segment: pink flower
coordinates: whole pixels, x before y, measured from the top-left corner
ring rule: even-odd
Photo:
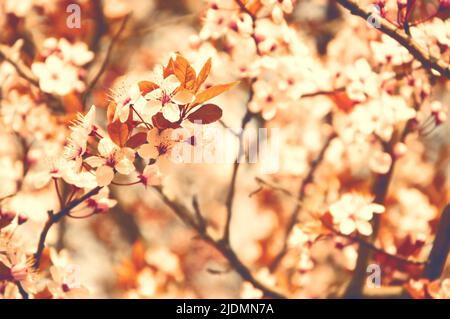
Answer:
[[[129,116],[131,107],[137,110],[140,114],[144,112],[142,110],[146,102],[142,95],[138,85],[135,84],[127,89],[121,87],[114,95],[114,102],[116,102],[116,107],[113,119],[114,122],[118,119],[122,122],[126,122]]]
[[[135,153],[131,148],[121,148],[114,143],[110,138],[106,137],[101,139],[98,145],[99,156],[92,156],[86,159],[85,162],[92,167],[96,168],[96,179],[99,186],[108,186],[112,181],[116,171],[121,174],[128,175],[135,170],[133,162],[134,161]]]
[[[115,206],[117,203],[117,201],[109,198],[109,190],[107,187],[103,187],[99,192],[99,193],[91,197],[80,205],[80,206],[76,211],[76,216],[88,216],[92,214],[99,214],[107,212],[110,208]]]
[[[146,186],[150,185],[152,186],[161,184],[161,174],[159,169],[158,166],[154,165],[147,165],[143,171],[143,172],[139,177],[142,183]]]
[[[153,128],[148,132],[147,137],[147,143],[140,146],[137,151],[140,157],[148,161],[152,159],[154,160],[161,156],[166,156],[171,154],[171,151],[175,143],[183,141],[188,138],[186,129],[166,129],[161,131],[157,128]]]
[[[164,118],[171,122],[177,122],[180,118],[181,115],[179,105],[185,105],[194,101],[195,97],[192,93],[186,90],[178,90],[180,83],[174,74],[170,75],[165,78],[164,79],[161,67],[156,67],[151,81],[158,85],[158,88],[146,94],[145,98],[148,102],[147,108],[152,111],[149,113],[155,114],[161,110]]]
[[[90,109],[86,115],[78,114],[77,120],[73,124],[70,129],[72,131],[69,138],[64,150],[64,155],[65,159],[69,160],[73,160],[77,163],[76,167],[80,167],[82,162],[82,156],[86,153],[87,141],[90,135],[95,129],[94,123],[95,117],[95,106],[93,105]]]
[[[348,193],[343,195],[342,195],[340,199],[329,207],[329,210],[333,218],[333,223],[338,226],[339,231],[343,234],[348,235],[356,231],[363,235],[368,236],[372,233],[372,227],[370,223],[374,213],[382,213],[386,209],[381,205],[375,203],[371,203],[371,201],[368,197],[358,194]]]

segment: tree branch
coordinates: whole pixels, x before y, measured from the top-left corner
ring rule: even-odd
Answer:
[[[287,251],[288,245],[288,240],[291,233],[294,227],[298,220],[298,216],[300,212],[302,203],[305,195],[306,187],[309,184],[313,181],[315,173],[323,159],[326,152],[331,142],[336,135],[333,132],[327,139],[321,149],[315,160],[312,161],[310,168],[306,177],[303,179],[298,192],[297,198],[297,202],[294,208],[288,223],[283,243],[283,246],[279,253],[276,255],[270,267],[272,271],[276,270],[279,264],[285,255]]]
[[[38,80],[32,72],[30,68],[20,59],[20,55],[18,52],[14,52],[12,48],[2,44],[0,44],[0,56],[1,56],[14,67],[19,75],[26,80],[31,84],[39,88],[39,84]]]
[[[84,95],[83,98],[83,105],[86,101],[87,97],[89,94],[95,87],[98,81],[102,75],[105,71],[110,59],[112,52],[113,49],[120,36],[124,30],[127,23],[130,17],[130,13],[124,17],[118,30],[115,34],[111,40],[111,42],[109,43],[105,57],[98,71],[92,80],[88,85]]]
[[[405,263],[416,266],[422,266],[427,264],[427,261],[423,261],[413,260],[402,256],[391,254],[384,250],[375,246],[374,244],[365,240],[359,236],[349,235],[344,234],[340,232],[335,229],[330,225],[325,225],[327,229],[328,229],[338,236],[345,238],[353,242],[357,242],[360,245],[365,247],[373,252],[381,254],[391,259],[397,260],[397,261]]]
[[[361,294],[364,288],[366,275],[367,275],[366,270],[368,262],[371,256],[371,250],[367,247],[361,245],[358,250],[358,255],[353,276],[347,288],[344,296],[348,298],[356,298],[361,297]],[[393,160],[390,168],[387,173],[377,176],[376,180],[372,188],[372,192],[375,196],[374,202],[378,204],[384,205],[385,200],[393,174],[396,162],[396,158],[393,154],[393,146],[395,143],[394,138],[388,143],[384,143],[383,146],[384,152],[389,153]],[[374,241],[377,236],[380,224],[380,215],[376,213],[372,220],[373,230],[372,234],[369,239],[370,241]],[[400,135],[399,141],[403,143],[406,137],[413,127],[413,120],[409,120]]]
[[[230,237],[230,228],[232,216],[232,209],[236,187],[237,175],[240,164],[240,160],[244,153],[243,136],[243,132],[241,132],[241,136],[239,136],[239,152],[237,156],[236,161],[233,165],[233,169],[230,183],[227,194],[226,203],[225,202],[227,212],[223,238],[225,242],[229,243]],[[242,120],[241,127],[243,131],[252,117],[252,113],[247,109],[247,110]],[[250,95],[248,101],[251,101],[253,94],[253,90],[251,90]]]
[[[154,186],[153,188],[157,191],[166,205],[170,207],[175,214],[188,226],[192,228],[202,239],[220,252],[233,268],[243,279],[251,283],[256,288],[261,290],[265,297],[280,299],[286,298],[285,296],[267,287],[253,276],[251,272],[240,260],[229,244],[229,243],[224,240],[217,240],[210,236],[205,226],[206,224],[199,212],[195,214],[191,212],[182,204],[176,201],[169,199],[163,191],[161,187]],[[198,222],[195,219],[201,218],[204,221]],[[194,209],[199,209],[198,206]]]
[[[444,268],[450,249],[450,204],[448,204],[444,210],[441,216],[438,228],[433,244],[432,249],[428,258],[428,261],[423,273],[423,277],[427,278],[431,280],[435,280],[440,277]]]
[[[34,262],[33,267],[38,270],[40,262],[45,245],[46,238],[49,231],[53,225],[57,223],[73,209],[84,201],[95,195],[100,191],[101,187],[96,187],[90,191],[79,198],[72,201],[68,203],[68,205],[55,214],[51,211],[48,211],[48,219],[40,235],[40,236],[36,252],[34,255]]]
[[[377,29],[394,39],[401,45],[407,49],[411,55],[421,62],[424,67],[428,69],[432,69],[438,72],[443,76],[450,78],[450,66],[443,61],[432,55],[426,51],[421,47],[401,29],[397,28],[386,20],[377,17],[377,22],[379,22],[379,29],[377,25]],[[360,7],[355,1],[349,0],[336,0],[339,4],[351,12],[351,14],[358,16],[366,20],[373,15],[372,13]]]

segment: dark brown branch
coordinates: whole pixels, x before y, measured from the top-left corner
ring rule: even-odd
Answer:
[[[335,229],[329,225],[325,225],[328,229],[338,236],[345,238],[360,245],[365,247],[370,250],[379,254],[381,254],[391,259],[401,262],[416,266],[422,266],[428,263],[424,261],[413,260],[406,257],[401,256],[392,254],[384,250],[365,240],[359,236],[343,234]]]
[[[201,214],[196,214],[191,212],[182,204],[174,200],[169,199],[162,190],[161,187],[153,187],[159,194],[164,203],[171,208],[174,213],[188,226],[192,228],[202,239],[220,252],[225,259],[227,259],[231,267],[245,280],[251,283],[256,288],[261,290],[265,297],[280,299],[286,298],[285,296],[267,287],[253,276],[251,272],[240,260],[229,244],[223,240],[216,240],[207,232],[206,227],[202,227],[202,223],[205,223]],[[195,219],[200,217],[203,221],[199,223]],[[196,209],[199,209],[198,205]]]
[[[23,299],[29,299],[29,296],[26,290],[25,290],[20,282],[16,282],[16,286],[17,286],[19,292]]]
[[[230,238],[230,228],[232,216],[232,209],[236,187],[237,175],[239,169],[241,158],[244,154],[243,136],[242,131],[239,140],[239,152],[237,156],[236,161],[233,165],[233,169],[230,183],[227,194],[226,203],[225,202],[227,212],[224,232],[223,239],[225,242],[229,242]],[[252,114],[247,110],[242,120],[241,127],[243,131],[246,126],[252,118]],[[253,96],[253,90],[252,90],[249,97],[250,102]]]
[[[192,201],[192,205],[194,209],[195,215],[197,219],[197,224],[201,232],[205,232],[206,230],[206,222],[201,213],[200,207],[198,201],[197,196],[194,196]]]
[[[428,258],[428,262],[425,268],[422,276],[431,280],[435,280],[440,277],[444,268],[450,249],[450,204],[448,204],[444,210],[440,219],[439,225],[437,230],[432,249]]]
[[[384,19],[378,17],[379,26],[378,30],[391,37],[408,50],[410,54],[420,61],[425,68],[435,70],[445,77],[450,78],[450,66],[443,61],[430,54],[422,48],[410,37],[401,29],[398,28]],[[347,0],[336,0],[339,4],[348,10],[354,15],[358,16],[366,20],[373,15],[372,13],[360,7],[355,1]]]
[[[355,298],[360,297],[365,284],[365,279],[367,275],[366,268],[371,255],[371,250],[366,246],[361,245],[358,250],[358,255],[355,268],[353,274],[353,276],[345,292],[345,297],[350,298]],[[393,161],[392,165],[387,173],[378,176],[373,186],[372,191],[375,195],[374,203],[384,205],[386,195],[392,178],[395,161]],[[373,232],[368,241],[374,241],[378,233],[380,218],[377,213],[372,220]],[[390,145],[385,145],[384,151],[391,154]]]
[[[332,95],[338,92],[346,91],[344,87],[340,87],[333,90],[323,90],[310,93],[306,93],[302,95],[301,95],[300,99],[307,98],[309,98],[324,95]]]
[[[302,203],[305,195],[306,187],[309,184],[313,181],[315,173],[323,159],[326,152],[331,142],[335,136],[335,134],[331,134],[327,139],[322,147],[322,148],[314,161],[312,161],[310,168],[306,177],[303,179],[298,192],[297,198],[297,202],[294,208],[288,223],[283,243],[283,246],[279,253],[276,255],[270,267],[272,271],[276,270],[279,264],[285,255],[287,251],[288,246],[287,242],[290,235],[294,227],[298,220],[298,216],[300,212]]]
[[[353,276],[345,292],[344,296],[348,298],[356,298],[361,297],[361,294],[364,288],[366,275],[367,275],[366,270],[368,262],[371,256],[372,251],[365,246],[361,245],[358,250],[358,255]],[[395,135],[389,143],[383,143],[383,148],[384,152],[389,153],[393,159],[390,169],[387,173],[377,176],[376,180],[372,188],[372,192],[375,196],[374,202],[378,204],[384,205],[385,200],[393,174],[396,162],[396,157],[394,156],[392,147],[395,143]],[[376,213],[372,220],[373,232],[369,239],[371,242],[375,240],[377,236],[380,224],[380,215]],[[414,121],[410,119],[400,134],[399,141],[403,142],[414,127]],[[418,104],[416,104],[414,109],[418,109]]]
[[[298,199],[296,195],[294,194],[289,190],[273,183],[267,181],[259,177],[255,177],[256,182],[261,185],[261,186],[257,191],[253,191],[249,196],[251,197],[257,193],[262,190],[262,186],[264,186],[265,186],[276,191],[278,191],[289,197],[294,198],[297,202],[298,200]]]
[[[37,270],[39,267],[41,258],[45,247],[45,243],[47,235],[52,226],[60,221],[64,217],[74,208],[86,200],[95,195],[100,191],[101,187],[96,187],[90,191],[79,198],[72,201],[68,203],[68,205],[55,214],[51,211],[48,211],[48,219],[40,235],[40,236],[36,252],[34,255],[34,262],[33,267]]]
[[[227,213],[223,237],[223,240],[229,244],[230,238],[230,229],[232,217],[232,208],[234,199],[238,170],[239,170],[241,155],[242,157],[244,152],[243,143],[243,138],[242,133],[239,139],[239,152],[236,161],[233,165],[232,175],[228,191],[225,205]],[[252,19],[253,23],[253,27],[252,38],[255,44],[255,47],[258,55],[261,55],[256,38],[255,32],[256,22],[256,18],[247,8],[244,3],[240,0],[235,0],[239,7],[242,12],[249,14]],[[246,112],[242,120],[241,126],[242,132],[246,126],[252,118],[254,114],[249,111],[247,106]],[[248,99],[248,104],[253,98],[254,93],[253,88],[253,84],[256,82],[257,78],[252,78],[250,82],[250,93]]]

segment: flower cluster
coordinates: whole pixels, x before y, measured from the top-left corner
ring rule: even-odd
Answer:
[[[250,112],[259,113],[267,120],[274,117],[278,109],[287,109],[295,105],[303,94],[312,92],[319,88],[326,85],[315,80],[315,76],[319,73],[324,73],[322,67],[312,59],[312,50],[302,42],[302,40],[293,27],[289,26],[284,15],[292,13],[295,1],[290,0],[278,1],[266,0],[245,5],[243,1],[210,1],[210,7],[207,11],[204,24],[200,34],[200,39],[204,41],[215,39],[223,39],[226,43],[225,56],[221,57],[228,60],[232,67],[231,73],[237,79],[253,78],[252,85],[253,97],[248,105]],[[201,42],[200,49],[208,45],[208,42]]]
[[[69,161],[62,164],[64,168],[61,177],[68,183],[80,188],[104,187],[111,184],[122,185],[113,181],[116,175],[122,175],[128,177],[135,175],[135,181],[127,184],[160,185],[160,174],[157,164],[158,159],[168,155],[176,143],[192,143],[192,136],[189,130],[182,127],[187,122],[197,124],[207,124],[217,121],[222,115],[221,109],[216,104],[204,104],[210,99],[231,88],[235,83],[224,84],[201,89],[211,67],[211,59],[204,65],[197,76],[196,72],[184,57],[177,55],[175,59],[171,58],[165,67],[156,67],[150,81],[142,81],[132,86],[125,93],[115,94],[108,107],[108,123],[106,133],[94,124],[95,113],[94,105],[85,116],[80,116],[73,126],[65,151],[65,158]],[[144,160],[144,168],[138,171],[135,164],[136,159]],[[52,171],[58,175],[60,169]]]

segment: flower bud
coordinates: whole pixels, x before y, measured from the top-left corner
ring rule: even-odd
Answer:
[[[23,214],[19,214],[18,221],[18,225],[21,225],[25,223],[26,221],[27,223],[28,218],[27,216]]]
[[[28,274],[28,267],[24,264],[17,264],[12,267],[10,271],[11,271],[11,277],[12,277],[14,281],[21,281],[25,280]]]

